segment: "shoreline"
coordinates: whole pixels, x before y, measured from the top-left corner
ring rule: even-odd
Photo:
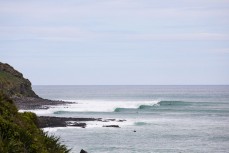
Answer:
[[[86,123],[82,123],[82,122],[91,121],[102,121],[102,118],[81,118],[65,117],[61,117],[45,116],[38,116],[38,124],[39,128],[56,127],[64,127],[71,126],[84,128],[88,125]]]
[[[84,122],[91,121],[108,122],[113,121],[122,122],[126,121],[125,119],[121,120],[111,119],[93,118],[73,117],[65,117],[45,116],[38,116],[36,113],[38,121],[37,122],[39,128],[45,128],[62,127],[66,127],[70,126],[77,127],[86,128],[87,124]],[[26,110],[45,109],[49,109],[49,107],[54,106],[61,105],[65,106],[64,105],[75,103],[74,102],[70,102],[55,100],[44,99],[39,97],[40,98],[28,97],[12,97],[14,103],[18,109],[19,110],[21,109]],[[120,128],[119,125],[116,125],[113,124],[109,125],[105,125],[101,127],[107,127]]]
[[[38,97],[40,98],[30,97],[12,97],[13,100],[15,104],[20,111],[20,109],[24,110],[37,109],[49,109],[49,106],[63,105],[75,103],[73,102],[69,102],[58,100],[53,100],[45,99]]]

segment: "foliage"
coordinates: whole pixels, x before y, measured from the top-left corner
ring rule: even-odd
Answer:
[[[12,100],[10,99],[5,95],[1,92],[0,93],[0,152],[3,153],[68,153],[70,150],[67,149],[65,145],[60,144],[59,139],[52,135],[50,136],[37,127],[37,123],[38,123],[37,117],[34,113],[28,112],[22,113],[18,113],[18,111]]]
[[[22,73],[21,73],[16,70],[11,66],[0,62],[0,90],[1,90],[6,94],[11,97],[13,96],[20,97],[26,96],[27,97],[34,97],[38,98],[38,97],[32,89],[31,84],[31,82],[23,77]]]

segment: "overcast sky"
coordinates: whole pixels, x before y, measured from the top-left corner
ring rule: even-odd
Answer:
[[[111,0],[41,0],[37,1],[31,0],[0,0],[0,61],[8,63],[23,73],[26,78],[30,79],[34,85],[108,85],[112,84],[116,85],[121,84],[168,85],[179,84],[177,85],[192,84],[229,84],[229,0]]]

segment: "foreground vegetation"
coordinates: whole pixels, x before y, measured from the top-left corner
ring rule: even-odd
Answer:
[[[3,153],[68,153],[69,151],[65,145],[60,144],[59,139],[54,136],[50,136],[46,133],[45,133],[40,129],[38,127],[38,122],[37,117],[34,113],[28,112],[22,113],[18,113],[18,111],[12,100],[1,92],[0,93],[0,152]]]

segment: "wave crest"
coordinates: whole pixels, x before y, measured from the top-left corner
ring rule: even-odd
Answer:
[[[115,108],[114,112],[120,112],[125,108]]]
[[[156,109],[158,107],[169,107],[171,106],[175,107],[182,106],[187,106],[192,104],[190,102],[178,101],[159,101],[158,103],[154,104],[148,104],[150,105],[145,104],[141,105],[137,108],[132,108],[137,111],[138,110]],[[120,108],[115,108],[114,112],[120,112],[129,111],[125,108],[122,108],[118,107]]]

